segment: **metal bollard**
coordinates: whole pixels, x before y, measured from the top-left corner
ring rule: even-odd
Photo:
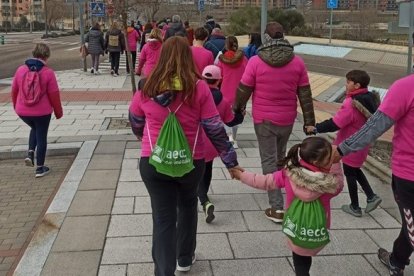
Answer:
[[[0,35],[0,44],[3,45],[5,44],[5,39],[4,35]]]

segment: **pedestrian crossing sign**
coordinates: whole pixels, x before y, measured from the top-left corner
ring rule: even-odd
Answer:
[[[105,16],[105,7],[104,3],[92,2],[90,2],[90,7],[91,15],[94,16],[101,17]]]

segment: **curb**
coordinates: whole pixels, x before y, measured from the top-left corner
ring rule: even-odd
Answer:
[[[45,156],[52,156],[71,155],[76,154],[82,146],[83,142],[72,142],[70,143],[54,143],[48,144],[48,148]],[[27,145],[18,145],[14,146],[0,146],[0,160],[25,158],[27,155]]]

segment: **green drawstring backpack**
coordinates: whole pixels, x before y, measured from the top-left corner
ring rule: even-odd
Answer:
[[[318,248],[327,244],[330,242],[328,229],[326,227],[327,220],[325,211],[319,199],[309,202],[305,202],[295,197],[285,214],[282,227],[282,232],[286,234],[291,241],[296,245],[308,249],[313,249]]]
[[[199,133],[200,127],[198,127],[194,144],[193,150],[191,153],[187,139],[181,126],[175,114],[178,112],[183,103],[181,103],[173,113],[168,106],[169,114],[161,127],[159,135],[154,149],[151,140],[148,123],[146,124],[147,126],[148,135],[152,153],[149,159],[149,163],[154,166],[157,172],[173,177],[181,177],[194,169],[193,161],[193,157]]]

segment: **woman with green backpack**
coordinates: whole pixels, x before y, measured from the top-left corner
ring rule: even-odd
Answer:
[[[176,269],[180,271],[189,271],[195,260],[197,221],[197,188],[205,170],[203,131],[212,142],[232,176],[235,170],[241,169],[238,165],[236,153],[228,139],[226,133],[207,83],[201,79],[192,57],[192,53],[186,38],[174,36],[168,39],[163,45],[158,62],[149,77],[145,80],[142,88],[136,92],[130,105],[129,114],[132,129],[137,138],[142,141],[139,167],[142,178],[149,193],[151,200],[153,223],[153,236],[152,253],[155,269],[155,275],[164,276],[174,275]]]
[[[333,157],[331,144],[325,139],[321,137],[310,137],[303,140],[301,144],[296,144],[290,149],[286,158],[280,161],[278,165],[285,168],[270,174],[264,175],[248,172],[234,171],[235,178],[250,186],[260,189],[269,190],[284,188],[286,192],[286,211],[281,231],[288,236],[288,244],[292,252],[295,271],[297,276],[308,276],[312,262],[312,258],[329,243],[330,211],[330,200],[341,192],[343,188],[343,177],[340,163],[332,164]]]

